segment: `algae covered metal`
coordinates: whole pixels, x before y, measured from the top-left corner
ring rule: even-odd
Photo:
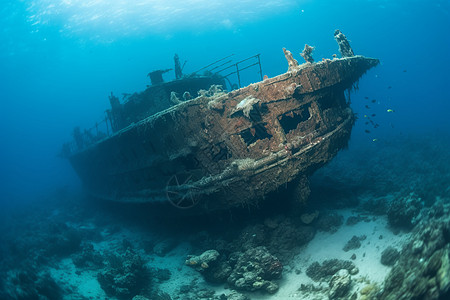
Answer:
[[[217,85],[213,85],[207,90],[200,90],[198,98],[181,100],[173,93],[172,106],[127,124],[113,134],[68,155],[69,160],[90,193],[104,199],[125,202],[170,202],[179,208],[193,208],[200,211],[209,211],[237,206],[257,204],[268,193],[289,182],[297,184],[297,198],[303,201],[308,195],[308,176],[333,158],[339,150],[347,144],[355,117],[345,96],[345,91],[351,88],[365,72],[379,63],[377,59],[355,56],[343,34],[336,30],[335,36],[339,44],[342,58],[325,59],[318,62],[311,62],[311,47],[306,45],[302,55],[307,62],[299,65],[290,52],[283,48],[289,67],[288,72],[227,93]]]

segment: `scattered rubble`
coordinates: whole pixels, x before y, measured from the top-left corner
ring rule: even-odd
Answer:
[[[383,265],[389,266],[393,266],[399,258],[400,257],[400,253],[398,250],[391,246],[389,246],[382,252],[381,256],[381,260],[380,260]]]
[[[343,250],[347,252],[347,251],[357,249],[361,247],[361,241],[365,240],[367,237],[364,235],[360,236],[353,236],[346,244],[343,248]]]
[[[314,262],[307,268],[306,273],[309,277],[315,281],[326,281],[330,280],[332,276],[336,274],[339,270],[344,269],[348,271],[352,275],[356,275],[359,271],[353,262],[335,259],[330,259],[322,262],[322,265],[318,262]]]
[[[351,277],[349,271],[345,269],[342,269],[333,275],[331,279],[329,284],[330,288],[329,293],[329,299],[338,299],[345,296],[349,290],[352,280],[351,282]]]

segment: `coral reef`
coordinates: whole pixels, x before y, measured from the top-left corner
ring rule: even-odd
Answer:
[[[58,226],[50,237],[46,248],[45,253],[47,255],[66,256],[73,253],[78,251],[79,247],[81,246],[82,236],[81,232],[74,228],[70,228],[70,227],[63,223],[54,226]]]
[[[228,278],[232,271],[232,267],[231,267],[226,255],[220,255],[217,250],[208,250],[201,254],[197,256],[193,255],[188,255],[187,259],[185,262],[186,265],[193,268],[202,274],[207,282],[218,283],[222,283],[226,282]]]
[[[348,271],[352,275],[356,275],[359,271],[353,262],[335,259],[330,259],[322,262],[322,265],[318,262],[314,262],[307,268],[306,273],[309,277],[315,281],[326,281],[330,280],[332,276],[338,272],[339,270],[344,269]]]
[[[309,213],[305,213],[300,216],[301,221],[305,224],[308,225],[312,223],[319,215],[319,211],[318,210],[314,210],[316,211]]]
[[[417,222],[417,218],[420,212],[424,205],[423,200],[414,193],[410,193],[409,195],[395,200],[390,202],[387,210],[387,214],[389,223],[393,228],[406,229],[411,229]]]
[[[278,285],[272,280],[280,279],[282,274],[283,268],[282,264],[275,256],[271,255],[265,247],[259,246],[260,247],[251,248],[243,252],[235,252],[229,255],[228,259],[224,259],[224,256],[219,260],[220,254],[215,250],[209,250],[198,256],[189,256],[185,263],[203,274],[206,280],[214,282],[226,282],[236,289],[251,291],[261,290],[273,294],[278,290]]]
[[[208,269],[210,264],[216,261],[219,256],[219,252],[215,250],[208,250],[198,256],[192,255],[188,255],[188,257],[186,261],[185,260],[185,264],[196,269],[197,271],[201,272],[207,269]]]
[[[414,227],[410,241],[403,248],[400,253],[399,259],[392,269],[385,281],[384,290],[380,299],[447,299],[450,292],[450,221],[449,213],[450,207],[448,203],[441,203],[437,202],[434,206],[430,208],[418,224]],[[445,217],[435,218],[436,211],[441,211],[442,209],[445,213]]]
[[[153,279],[160,283],[166,281],[167,281],[171,278],[172,274],[170,270],[169,269],[155,268],[151,268],[150,271],[151,271],[152,279]]]
[[[139,295],[135,296],[131,299],[134,300],[150,300],[149,298]],[[170,297],[166,299],[168,300],[172,299],[170,298]],[[156,300],[158,298],[154,299]]]
[[[370,220],[370,218],[368,216],[358,215],[356,216],[352,216],[348,217],[345,223],[348,226],[352,226],[362,221],[367,222],[371,221]]]
[[[228,277],[230,276],[233,270],[232,266],[230,265],[230,261],[226,259],[226,256],[220,256],[220,259],[215,263],[211,264],[211,265],[207,271],[203,274],[205,279],[209,282],[214,283],[223,283],[227,282]]]
[[[246,296],[235,291],[232,291],[231,293],[226,296],[224,295],[218,298],[220,299],[217,300],[250,300],[250,298]]]
[[[360,248],[361,246],[361,241],[365,240],[367,237],[364,235],[360,236],[353,236],[346,244],[343,248],[343,250],[347,252],[347,251]]]
[[[213,245],[216,250],[223,254],[229,254],[232,252],[241,252],[261,246],[265,246],[269,252],[275,255],[283,261],[290,259],[295,255],[297,249],[306,244],[314,238],[316,231],[315,227],[305,225],[300,221],[284,216],[280,216],[266,219],[263,224],[252,224],[247,226],[240,230],[236,237],[232,241],[228,242],[220,238],[213,239],[207,236],[201,238],[202,242],[198,244],[203,250],[209,245]]]
[[[398,250],[391,246],[389,246],[382,252],[381,256],[381,260],[380,260],[383,265],[389,266],[393,266],[400,256],[400,252]]]
[[[229,284],[239,289],[251,291],[260,290],[264,290],[272,294],[278,290],[278,285],[274,282],[272,280],[281,278],[283,267],[280,261],[274,256],[269,253],[266,248],[261,246],[248,250],[241,254],[237,254],[237,259],[235,258],[236,262],[234,265],[233,270],[227,280]]]
[[[378,285],[376,284],[370,283],[365,286],[359,291],[360,295],[360,300],[366,300],[379,299],[380,289]]]
[[[388,207],[388,203],[386,199],[386,197],[370,197],[364,201],[360,204],[362,209],[371,213],[375,215],[384,215],[387,213]]]
[[[72,256],[72,260],[74,264],[77,268],[87,268],[91,269],[95,268],[99,268],[103,267],[103,258],[99,252],[95,250],[93,244],[91,243],[83,243],[81,252],[73,254]]]
[[[212,300],[250,300],[250,298],[236,291],[232,290],[228,294],[223,293],[219,295],[216,295],[215,291],[211,289],[205,288],[200,287],[196,279],[193,279],[189,285],[184,285],[180,286],[179,290],[176,296],[174,296],[174,299],[191,300],[203,299]]]
[[[281,259],[286,260],[290,259],[295,253],[294,249],[302,246],[306,244],[314,238],[316,231],[313,226],[299,225],[294,223],[288,219],[278,224],[277,228],[270,231],[269,238],[265,243],[270,252],[276,255]]]
[[[128,299],[140,293],[145,285],[149,280],[149,273],[145,266],[143,261],[139,254],[128,248],[124,254],[120,255],[112,254],[109,258],[107,267],[102,272],[98,273],[97,278],[100,285],[107,295],[116,297],[120,299]]]
[[[63,290],[48,272],[41,273],[31,268],[28,269],[9,273],[9,278],[8,278],[3,291],[5,295],[3,299],[39,299],[58,300],[63,298]]]
[[[156,291],[158,292],[155,292],[148,298],[141,296],[137,296],[132,299],[134,300],[147,300],[145,299],[154,300],[172,300],[172,298],[168,293],[160,291]],[[142,299],[134,299],[137,297],[142,297]]]
[[[241,231],[234,244],[239,245],[239,248],[235,248],[234,251],[245,251],[265,244],[270,239],[268,231],[263,224],[256,224],[247,226]]]
[[[342,269],[333,275],[331,279],[329,284],[330,288],[329,293],[329,299],[337,299],[341,297],[344,297],[348,292],[350,288],[351,282],[351,277],[349,271],[345,269]]]
[[[327,212],[329,213],[324,213],[319,216],[316,222],[316,225],[317,229],[322,231],[329,232],[333,233],[336,232],[343,223],[343,216],[336,213],[335,213]]]

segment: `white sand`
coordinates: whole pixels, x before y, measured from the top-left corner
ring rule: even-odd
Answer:
[[[313,284],[317,286],[320,284],[310,279],[305,273],[306,269],[312,262],[317,261],[320,263],[325,260],[335,258],[349,261],[352,254],[356,254],[356,258],[353,262],[359,270],[358,274],[352,276],[353,285],[352,292],[358,291],[369,282],[374,283],[382,283],[389,272],[391,268],[385,266],[380,263],[381,252],[388,246],[392,246],[400,250],[402,245],[408,238],[410,234],[404,234],[394,235],[387,227],[387,221],[385,217],[378,217],[374,221],[368,222],[360,222],[351,226],[344,225],[335,233],[331,233],[318,232],[315,237],[295,258],[291,265],[286,267],[287,271],[283,273],[283,278],[280,282],[280,290],[274,295],[248,295],[253,299],[259,300],[268,299],[327,299],[327,296],[323,294],[314,294],[310,295],[297,291],[302,284]],[[361,247],[347,252],[341,249],[354,235],[359,236],[364,235],[368,236],[365,240],[361,241]],[[337,213],[344,215],[344,223],[349,216],[353,215],[351,211],[345,210],[337,211]],[[301,274],[296,274],[295,270],[300,270]]]
[[[97,280],[97,271],[84,271],[79,274],[76,273],[76,268],[71,259],[67,258],[60,261],[58,269],[50,269],[50,272],[53,278],[63,286],[67,287],[71,290],[71,294],[65,297],[64,300],[74,299],[78,299],[76,296],[79,296],[79,299],[106,299],[108,298]]]

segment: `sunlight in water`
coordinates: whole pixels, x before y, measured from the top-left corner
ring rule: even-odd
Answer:
[[[270,0],[266,1],[246,0],[140,0],[133,1],[126,0],[37,0],[29,2],[28,9],[28,22],[38,31],[40,26],[59,26],[61,32],[68,34],[82,34],[86,32],[114,36],[126,36],[153,33],[164,33],[176,29],[199,29],[232,28],[239,24],[264,17],[277,12],[291,8],[300,1],[290,0]]]

